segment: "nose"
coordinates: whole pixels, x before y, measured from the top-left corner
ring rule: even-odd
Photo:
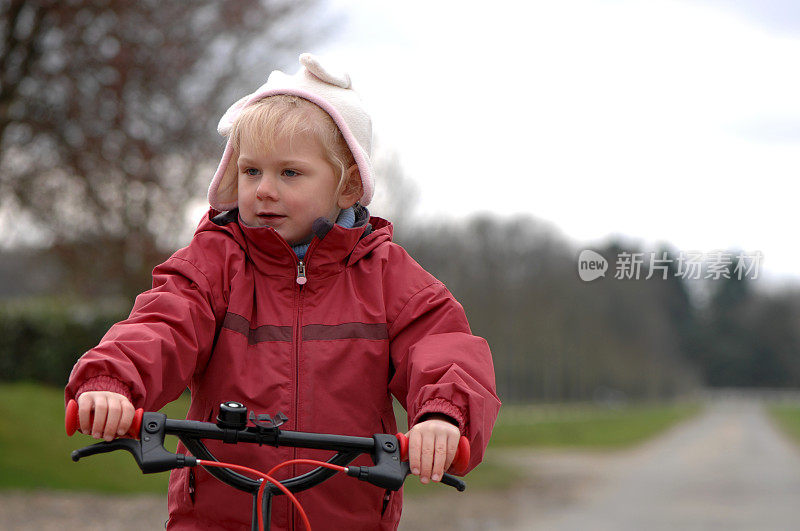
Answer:
[[[277,200],[278,195],[276,181],[268,175],[263,175],[256,190],[256,195],[259,200],[267,200],[265,199]]]

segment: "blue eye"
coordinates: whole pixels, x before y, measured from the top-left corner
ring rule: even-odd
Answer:
[[[288,177],[294,177],[300,174],[297,171],[289,169],[287,169],[283,171],[283,174]]]
[[[259,170],[258,170],[254,168],[248,168],[246,169],[245,169],[244,173],[251,176],[256,176],[259,174]]]

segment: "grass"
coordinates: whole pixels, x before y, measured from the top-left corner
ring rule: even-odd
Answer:
[[[69,457],[72,450],[95,442],[92,438],[78,433],[70,439],[64,432],[63,391],[34,384],[2,384],[0,388],[0,489],[58,489],[92,491],[108,493],[166,493],[168,474],[142,474],[129,454],[118,452],[100,455],[73,464]],[[633,406],[614,409],[588,406],[504,406],[494,431],[491,444],[483,463],[468,475],[467,480],[470,490],[495,490],[509,487],[519,479],[518,474],[493,457],[509,447],[608,449],[630,446],[653,436],[700,410],[698,406],[676,405]],[[188,406],[188,399],[183,397],[162,410],[170,417],[182,418]],[[415,480],[407,481],[406,493],[412,496],[432,492]],[[167,448],[174,451],[177,440],[170,436]],[[800,435],[800,414],[796,418]],[[439,490],[446,487],[434,486],[427,488]]]
[[[774,404],[767,408],[768,412],[777,425],[797,443],[800,444],[800,405],[778,404]]]
[[[699,412],[700,406],[693,404],[654,404],[617,407],[590,405],[518,406],[504,406],[492,435],[491,448],[522,447],[553,448],[617,449],[635,445],[658,434],[679,422],[685,420]]]
[[[71,451],[98,441],[77,432],[73,437],[67,437],[64,428],[63,391],[35,384],[0,384],[0,487],[28,490],[45,489],[93,490],[108,493],[167,493],[168,474],[142,474],[129,453],[117,452],[100,455],[74,463],[70,459]],[[183,398],[165,407],[163,411],[169,416],[184,416],[189,401]],[[170,437],[168,443],[174,451],[178,439]]]

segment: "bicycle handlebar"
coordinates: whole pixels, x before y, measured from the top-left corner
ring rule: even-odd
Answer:
[[[385,489],[398,490],[410,472],[408,460],[408,440],[401,432],[395,435],[375,434],[372,438],[288,431],[278,428],[288,419],[279,412],[274,420],[268,415],[247,414],[246,407],[234,402],[221,403],[217,424],[201,421],[168,419],[164,414],[137,410],[129,433],[131,437],[98,443],[72,452],[72,460],[77,461],[83,457],[118,450],[125,450],[132,454],[143,473],[161,472],[175,468],[198,465],[197,458],[216,461],[201,439],[221,440],[227,443],[251,443],[328,450],[337,452],[327,463],[345,467],[347,474]],[[335,472],[321,467],[302,475],[280,482],[293,493],[310,488],[331,477]],[[256,493],[261,483],[228,469],[215,467],[206,469],[222,481],[240,490]],[[457,453],[450,469],[462,474],[469,460],[469,445],[466,437],[461,437]],[[78,403],[71,399],[65,411],[65,430],[70,437],[76,431],[78,423]],[[167,434],[178,436],[193,455],[172,454],[163,447],[164,438]],[[359,454],[370,453],[375,466],[347,467]],[[467,487],[463,481],[446,473],[440,482],[462,491]],[[280,489],[270,485],[270,490],[275,494],[282,494]]]

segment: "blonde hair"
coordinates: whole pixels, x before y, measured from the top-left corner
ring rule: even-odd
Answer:
[[[319,140],[323,148],[324,157],[334,170],[339,172],[339,181],[336,194],[340,193],[345,185],[345,176],[347,169],[357,163],[341,132],[328,113],[315,104],[305,99],[291,95],[275,95],[263,99],[245,108],[235,122],[229,134],[234,152],[233,160],[239,157],[242,138],[251,139],[266,150],[272,150],[277,138],[286,136],[290,139],[299,134],[311,134]],[[316,115],[320,120],[309,119]]]

